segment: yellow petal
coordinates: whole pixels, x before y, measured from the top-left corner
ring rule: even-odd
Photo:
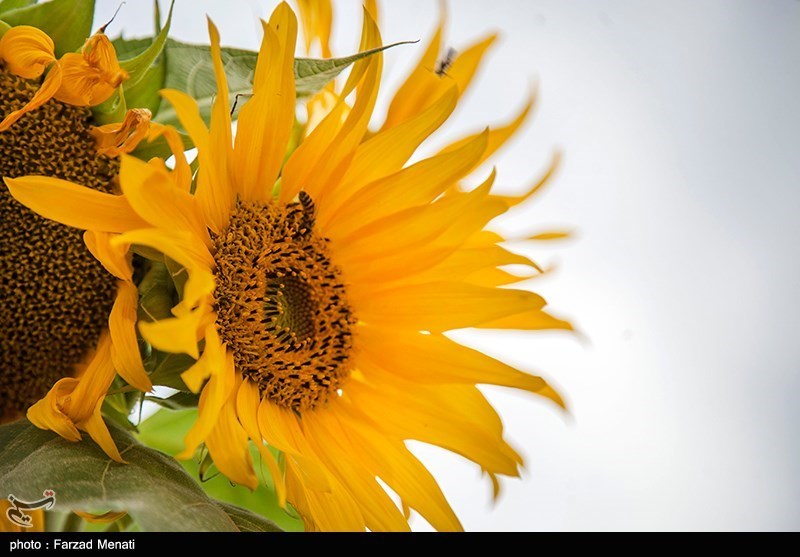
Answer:
[[[462,95],[468,90],[486,52],[496,39],[494,34],[457,53],[449,69],[442,76],[436,73],[441,47],[441,25],[419,63],[402,86],[398,90],[390,106],[382,131],[387,130],[407,120],[428,106],[443,93],[444,89],[455,83]]]
[[[538,241],[550,241],[568,239],[573,236],[571,231],[564,231],[550,230],[552,231],[541,232],[530,236],[529,240]]]
[[[396,92],[389,107],[386,119],[381,131],[385,131],[408,120],[422,110],[420,98],[430,94],[430,85],[436,77],[433,73],[442,48],[443,29],[446,23],[446,12],[444,8],[444,3],[440,3],[442,10],[439,23],[421,58],[406,80]]]
[[[366,185],[400,171],[422,142],[442,124],[455,108],[458,96],[456,87],[452,87],[435,103],[431,107],[404,123],[386,132],[378,134],[359,146],[340,186],[328,196],[328,201],[319,209],[318,222],[323,226],[341,205],[347,199]]]
[[[186,159],[185,146],[182,138],[175,128],[155,122],[150,122],[147,138],[151,142],[160,137],[164,138],[174,157],[175,162],[174,167],[170,175],[175,187],[184,191],[191,191],[192,185],[192,171]],[[154,164],[157,160],[163,165],[163,160],[159,159],[150,160],[150,164]]]
[[[273,455],[264,443],[258,424],[258,408],[260,404],[260,393],[258,387],[248,379],[245,379],[240,386],[237,394],[236,407],[236,412],[242,426],[247,434],[257,447],[263,461],[268,467],[280,507],[286,507],[286,489],[283,475]]]
[[[354,64],[342,95],[358,83],[357,97],[354,105],[343,124],[341,122],[341,113],[335,108],[298,148],[287,161],[282,174],[281,191],[281,200],[290,201],[303,188],[321,207],[325,196],[335,189],[356,149],[365,135],[377,96],[382,66],[382,54],[377,54]],[[365,13],[361,49],[375,48],[380,45],[380,34],[373,20]]]
[[[258,485],[258,480],[255,474],[249,449],[249,437],[238,421],[235,410],[236,390],[234,390],[220,410],[219,416],[214,426],[206,439],[206,445],[217,468],[229,479],[234,483],[244,485],[253,491]]]
[[[95,106],[109,99],[116,89],[103,81],[100,74],[87,63],[83,55],[76,53],[67,53],[58,61],[63,73],[63,80],[54,97],[61,102],[75,106],[84,107]]]
[[[111,357],[111,340],[110,335],[104,333],[99,342],[97,348],[70,396],[68,403],[63,405],[65,411],[77,425],[89,419],[93,414],[99,401],[103,399],[116,374]]]
[[[208,309],[201,307],[181,317],[170,318],[152,322],[139,322],[139,330],[143,338],[154,347],[165,352],[187,354],[195,359],[199,357],[198,345],[199,333],[204,326],[208,315]]]
[[[159,228],[175,229],[176,231],[190,234],[208,245],[212,244],[195,196],[184,190],[176,187],[166,172],[135,157],[123,155],[121,163],[120,180],[123,192],[130,204],[139,215],[153,226]]]
[[[272,446],[286,454],[287,459],[296,462],[296,467],[298,472],[311,489],[324,492],[331,490],[331,481],[325,467],[319,461],[314,452],[305,441],[294,413],[278,406],[271,402],[268,398],[264,397],[259,405],[258,416],[259,429],[263,438]]]
[[[458,519],[442,493],[436,481],[427,469],[405,446],[402,442],[391,439],[372,427],[359,416],[347,416],[345,421],[348,433],[356,439],[353,445],[361,451],[361,458],[368,459],[370,468],[399,495],[404,502],[416,510],[435,528],[440,531],[461,531],[462,527]]]
[[[179,304],[173,308],[172,313],[177,316],[185,315],[197,307],[206,303],[211,303],[210,297],[214,290],[215,286],[215,279],[212,273],[203,269],[194,269],[189,273],[189,277],[184,287],[183,298]]]
[[[78,425],[90,435],[90,436],[103,450],[111,459],[119,463],[125,463],[102,417],[101,409],[103,402],[103,398],[100,398],[97,402],[93,411],[90,416]]]
[[[65,439],[74,442],[81,441],[81,435],[72,420],[59,407],[59,401],[72,392],[79,381],[73,378],[65,378],[56,382],[44,398],[40,400],[28,409],[27,417],[37,428],[53,431]]]
[[[87,40],[80,54],[76,53],[68,53],[61,57],[60,64],[64,73],[64,78],[60,87],[55,96],[59,101],[78,106],[96,106],[109,99],[115,91],[128,76],[127,72],[121,69],[117,60],[113,45],[109,39],[102,33],[97,33]]]
[[[180,376],[192,392],[196,393],[200,392],[204,381],[214,373],[220,372],[226,364],[225,346],[222,345],[215,325],[211,324],[205,328],[205,347],[202,355],[192,367]]]
[[[229,165],[233,155],[230,107],[227,80],[221,57],[219,32],[209,19],[208,25],[211,42],[211,50],[217,88],[217,95],[213,104],[209,137],[212,152],[203,154],[199,171],[197,189],[195,193],[201,208],[211,229],[218,233],[222,231],[227,224],[235,200],[234,191],[229,174]],[[214,163],[205,169],[202,163]]]
[[[0,56],[8,71],[15,75],[28,79],[34,79],[40,76],[48,66],[56,60],[54,52],[54,44],[51,38],[44,32],[34,27],[23,25],[13,27],[6,32],[0,40]]]
[[[520,196],[499,196],[509,204],[509,207],[513,207],[527,200],[540,191],[543,187],[549,183],[553,176],[559,168],[562,157],[561,153],[557,152],[553,155],[550,165],[542,177],[538,179],[526,193]]]
[[[60,65],[56,62],[51,67],[41,86],[30,100],[21,108],[6,115],[0,124],[0,132],[7,130],[12,125],[27,113],[32,111],[46,103],[53,97],[60,86],[62,81],[62,70]]]
[[[294,14],[284,1],[275,9],[268,24],[264,24],[264,35],[254,76],[253,95],[240,111],[234,154],[234,170],[242,198],[246,200],[265,201],[269,199],[285,156],[295,116],[294,52],[297,34],[297,22]]]
[[[376,0],[364,0],[364,7],[366,10],[376,22],[379,21],[379,16],[380,14],[378,5]]]
[[[507,329],[530,330],[574,330],[572,324],[567,321],[557,318],[543,311],[529,311],[481,324],[478,328],[491,329]]]
[[[330,42],[333,14],[330,0],[298,0],[297,3],[299,9],[300,17],[303,29],[303,34],[306,54],[310,54],[314,43],[319,43],[322,58],[331,58]]]
[[[546,303],[539,295],[523,290],[485,288],[464,283],[444,282],[402,286],[381,291],[365,291],[353,288],[352,303],[357,309],[359,317],[364,323],[394,327],[402,327],[438,332],[475,326],[510,315],[543,308]]]
[[[212,431],[218,424],[225,404],[231,396],[235,395],[236,385],[236,374],[233,361],[233,354],[227,353],[220,367],[211,369],[211,377],[203,389],[199,403],[197,420],[185,437],[185,449],[175,458],[186,459],[191,457],[199,445],[207,440]]]
[[[84,234],[84,241],[87,247],[92,254],[104,267],[107,271],[122,281],[132,281],[132,270],[131,256],[127,249],[112,245],[111,240],[112,236],[111,233],[87,230]]]
[[[148,109],[129,109],[121,123],[114,123],[92,128],[91,133],[95,139],[98,153],[112,158],[132,152],[145,137],[149,134],[150,122],[152,115]]]
[[[395,281],[420,272],[445,259],[478,230],[482,229],[488,221],[505,211],[507,206],[499,200],[487,200],[488,193],[494,181],[493,173],[486,182],[471,192],[453,194],[445,197],[432,204],[410,208],[365,226],[343,240],[335,249],[336,258],[346,267],[348,275],[358,282]]]
[[[164,229],[143,228],[123,233],[111,240],[112,246],[128,246],[137,244],[155,249],[187,268],[190,272],[194,269],[212,269],[214,265],[214,260],[202,239],[189,232],[175,231],[168,228]]]
[[[363,532],[366,525],[359,505],[353,498],[348,490],[334,477],[330,476],[330,489],[326,491],[317,490],[310,487],[304,478],[299,464],[287,461],[286,467],[287,489],[294,508],[298,511],[303,518],[307,531],[348,532]]]
[[[533,93],[520,112],[511,122],[504,126],[496,127],[492,127],[489,134],[487,148],[481,159],[475,166],[478,166],[490,158],[514,136],[527,119],[536,101],[536,97]],[[455,142],[441,151],[448,152],[459,148],[472,140],[479,134],[475,134]]]
[[[483,247],[470,247],[463,245],[439,264],[423,273],[407,278],[403,282],[423,282],[445,280],[449,277],[458,276],[469,282],[473,282],[473,275],[485,270],[495,271],[497,267],[507,265],[520,265],[529,267],[538,274],[545,272],[535,262],[525,256],[511,252],[505,248],[494,244]]]
[[[111,511],[101,514],[96,514],[73,510],[73,513],[79,516],[90,523],[105,524],[112,523],[127,515],[127,511]]]
[[[552,390],[543,378],[526,373],[478,351],[459,344],[440,334],[423,334],[413,331],[400,331],[374,327],[361,327],[358,335],[360,351],[370,366],[379,368],[396,376],[419,383],[436,385],[447,384],[487,384],[516,388],[549,397]],[[559,398],[553,401],[563,406],[563,401]]]
[[[86,42],[82,49],[82,52],[89,65],[97,70],[101,75],[104,82],[114,88],[120,86],[125,79],[129,78],[127,72],[120,67],[113,44],[109,38],[102,32],[98,32],[91,36]]]
[[[193,98],[184,92],[172,89],[166,89],[160,91],[161,96],[174,107],[179,123],[187,132],[200,153],[205,153],[205,156],[209,156],[209,131],[200,115],[197,103]]]
[[[101,192],[63,180],[41,176],[31,176],[17,179],[5,178],[5,182],[15,199],[45,218],[80,229],[119,233],[134,229],[148,226],[146,222],[136,214],[124,196],[114,195]],[[55,198],[59,203],[52,203]]]
[[[332,240],[342,240],[352,233],[358,228],[399,211],[431,202],[472,170],[486,148],[486,136],[482,136],[455,152],[429,158],[399,171],[392,175],[372,183],[357,192],[341,205],[341,209],[333,214],[328,220],[325,231]]]
[[[385,432],[400,441],[411,439],[436,445],[461,455],[479,464],[483,469],[511,476],[518,476],[518,464],[521,458],[503,439],[502,433],[485,427],[468,412],[474,411],[471,406],[453,403],[453,399],[463,403],[465,391],[475,396],[482,396],[476,389],[465,390],[463,386],[439,385],[433,388],[420,386],[416,383],[401,384],[388,374],[374,374],[376,380],[374,386],[355,382],[348,385],[348,394],[355,406],[381,424]]]
[[[309,442],[339,480],[359,503],[360,509],[367,527],[372,531],[409,531],[409,526],[402,514],[383,488],[376,480],[374,472],[365,466],[356,456],[357,450],[350,441],[346,430],[336,417],[336,411],[331,407],[323,413],[317,413],[304,419],[304,428]]]
[[[115,369],[126,382],[143,392],[150,392],[153,386],[143,365],[139,349],[136,331],[138,300],[138,289],[133,283],[120,281],[115,302],[109,318],[109,328],[112,341],[112,359]]]

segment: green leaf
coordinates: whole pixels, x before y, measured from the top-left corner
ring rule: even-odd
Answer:
[[[204,490],[213,498],[247,509],[261,516],[267,516],[283,529],[290,531],[303,531],[303,524],[301,520],[279,507],[274,491],[263,483],[252,493],[245,487],[232,485],[230,481],[221,474],[217,475],[201,484]],[[138,439],[147,445],[172,455],[179,454],[184,448],[183,440],[197,418],[197,409],[177,411],[161,410],[140,424]],[[181,462],[190,475],[199,481],[199,463],[195,460]],[[258,468],[260,460],[259,455],[253,454],[253,462]],[[270,478],[264,478],[267,482]]]
[[[167,398],[163,398],[152,396],[146,396],[145,401],[152,402],[168,410],[182,410],[190,408],[197,408],[199,401],[199,395],[187,392],[179,392]]]
[[[216,94],[216,85],[209,46],[188,44],[171,39],[167,41],[166,51],[167,73],[165,88],[181,90],[193,97],[197,102],[204,120],[209,123],[212,104]],[[231,102],[235,102],[235,95],[246,94],[252,91],[253,76],[258,54],[252,51],[230,48],[223,48],[222,58],[228,80],[228,85],[231,96]],[[180,129],[180,125],[173,107],[167,102],[163,101],[156,119],[161,122],[173,125]]]
[[[248,510],[224,502],[218,501],[217,503],[227,514],[241,532],[279,532],[284,531],[273,522]]]
[[[0,14],[6,13],[6,12],[34,4],[37,0],[0,0]]]
[[[148,370],[153,369],[150,378],[154,385],[166,386],[181,391],[190,392],[180,376],[194,364],[195,360],[188,355],[168,353],[153,350],[152,354],[145,362],[145,366]]]
[[[185,92],[197,100],[201,115],[207,123],[210,119],[211,107],[216,94],[216,84],[210,50],[209,46],[184,43],[169,39],[166,46],[167,72],[165,87]],[[396,43],[343,58],[324,60],[319,60],[300,58],[295,60],[295,73],[297,93],[298,98],[307,97],[317,92],[353,63],[382,51],[405,43]],[[253,79],[258,53],[253,51],[231,48],[222,48],[222,58],[228,80],[232,109],[235,102],[237,109],[244,104],[241,98],[237,104],[237,95],[244,96],[252,93]],[[159,112],[158,121],[180,127],[174,110],[168,103],[163,102]]]
[[[151,67],[156,61],[161,54],[164,48],[171,23],[174,4],[174,0],[170,5],[167,21],[161,31],[144,51],[132,58],[128,59],[122,59],[118,52],[117,54],[120,59],[120,65],[129,75],[126,85],[130,87],[134,86],[144,79]]]
[[[154,39],[153,37],[136,38],[130,38],[118,37],[112,40],[118,60],[125,60],[133,58],[140,55],[150,47],[153,43]]]
[[[18,8],[4,13],[2,19],[11,26],[28,25],[39,28],[50,36],[55,44],[55,51],[57,58],[65,53],[79,50],[91,33],[95,4],[95,0],[52,0],[48,2],[34,4]]]
[[[171,24],[174,2],[170,3],[170,9],[166,23],[152,42],[134,55],[128,58],[117,52],[121,67],[129,73],[130,77],[123,85],[126,101],[131,108],[147,108],[156,116],[161,103],[160,90],[164,88],[166,77],[166,65],[164,49]]]
[[[3,499],[12,494],[22,499],[36,500],[44,489],[54,489],[56,499],[55,511],[81,510],[89,512],[126,511],[142,530],[151,531],[262,531],[279,531],[275,524],[210,498],[174,459],[160,452],[142,445],[129,434],[112,425],[111,433],[127,464],[121,464],[111,461],[96,444],[87,438],[83,442],[71,443],[48,431],[40,430],[25,420],[0,427],[0,495]]]
[[[11,27],[7,24],[4,21],[0,20],[0,38],[4,37],[3,36]]]
[[[146,161],[154,157],[158,157],[166,160],[173,154],[166,140],[161,136],[151,142],[147,141],[142,141],[133,152],[132,155]],[[195,146],[187,134],[179,132],[185,150],[191,149]],[[161,101],[161,96],[157,95],[159,104]],[[157,111],[150,110],[156,115]]]
[[[392,44],[361,52],[347,57],[321,60],[304,58],[296,58],[294,64],[297,94],[298,98],[310,96],[318,92],[350,65],[360,60],[394,47],[414,43],[407,41]]]
[[[176,305],[174,285],[168,269],[164,263],[152,262],[150,268],[144,276],[139,286],[139,319],[150,322],[172,317],[171,309]]]
[[[136,427],[128,418],[128,410],[124,394],[118,394],[105,397],[101,411],[106,418],[111,420],[117,425],[128,431],[137,431]]]

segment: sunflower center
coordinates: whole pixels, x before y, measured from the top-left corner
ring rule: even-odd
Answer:
[[[43,219],[14,200],[4,185],[0,184],[0,421],[14,418],[44,395],[52,384],[62,377],[74,375],[75,366],[96,343],[107,321],[115,293],[115,281],[85,248],[80,231]],[[15,177],[36,174],[58,177],[102,191],[111,191],[118,172],[117,163],[97,154],[90,133],[90,114],[88,110],[52,101],[26,115],[5,132],[0,132],[0,177]],[[0,116],[22,107],[32,96],[39,84],[14,76],[0,67]]]
[[[233,353],[237,369],[259,385],[260,391],[276,404],[300,412],[313,409],[327,400],[349,376],[352,352],[352,330],[355,320],[348,303],[340,272],[330,260],[327,240],[314,232],[313,204],[307,195],[301,193],[301,202],[283,205],[239,202],[227,228],[215,238],[216,283],[215,304],[221,338]]]

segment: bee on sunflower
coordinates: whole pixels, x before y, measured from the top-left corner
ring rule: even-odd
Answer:
[[[198,169],[194,180],[181,150],[172,171],[159,158],[148,163],[122,155],[119,193],[91,191],[52,176],[5,179],[12,196],[43,216],[103,237],[104,256],[120,262],[133,246],[145,247],[184,267],[188,278],[170,318],[139,324],[140,335],[156,350],[190,356],[197,361],[181,376],[187,387],[200,394],[198,418],[187,435],[181,458],[190,458],[202,444],[225,477],[252,489],[259,483],[250,452],[251,441],[271,474],[280,505],[292,504],[310,530],[408,530],[409,509],[417,510],[437,530],[458,530],[462,526],[431,473],[404,444],[409,439],[435,444],[478,463],[498,489],[497,475],[518,476],[522,458],[504,439],[502,421],[476,385],[501,385],[534,393],[563,406],[562,398],[543,380],[452,340],[445,333],[458,329],[571,329],[570,324],[547,313],[544,299],[529,290],[506,287],[525,279],[500,268],[506,265],[525,265],[535,274],[541,271],[534,262],[501,246],[506,239],[486,226],[534,193],[549,179],[554,167],[525,195],[514,197],[493,194],[494,172],[476,189],[463,189],[460,184],[518,130],[530,106],[510,125],[478,133],[416,163],[408,164],[418,147],[448,119],[471,81],[491,38],[462,52],[443,76],[435,72],[442,36],[441,25],[415,70],[394,97],[385,123],[376,133],[368,130],[383,73],[381,54],[357,61],[342,88],[327,87],[313,117],[301,143],[288,156],[296,115],[294,60],[298,23],[292,8],[282,2],[263,25],[264,35],[254,75],[253,94],[242,107],[235,138],[231,128],[230,101],[217,28],[208,21],[217,92],[207,127],[194,99],[176,90],[162,91],[198,150]],[[382,45],[372,6],[366,8],[360,49],[365,51]],[[63,202],[57,207],[42,202],[43,197],[57,195]],[[381,481],[400,497],[400,507],[391,499]],[[326,29],[324,16],[306,29]],[[58,413],[43,407],[50,420]]]

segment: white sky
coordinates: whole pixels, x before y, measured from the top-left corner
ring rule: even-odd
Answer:
[[[564,336],[497,334],[469,340],[529,370],[540,370],[565,392],[573,413],[568,419],[537,399],[496,389],[490,392],[528,464],[523,480],[505,480],[504,496],[495,507],[475,467],[438,449],[419,448],[469,530],[800,529],[800,440],[797,436],[800,348],[796,325],[800,192],[800,104],[800,2],[793,0],[548,1],[532,0],[451,0],[450,44],[458,48],[490,30],[501,30],[503,39],[493,51],[475,86],[442,136],[443,140],[506,118],[520,106],[529,83],[538,79],[542,98],[534,121],[497,160],[500,184],[512,192],[538,173],[555,147],[565,150],[564,166],[553,187],[510,222],[509,230],[537,230],[553,224],[577,228],[577,240],[531,251],[544,263],[558,265],[558,271],[535,285],[559,313],[574,319],[590,341],[584,345]],[[265,16],[276,3],[269,0],[177,0],[173,37],[205,43],[207,13],[218,23],[225,45],[255,48],[260,43],[255,15]],[[381,24],[385,42],[428,37],[438,17],[435,0],[383,1]],[[344,54],[356,49],[359,23],[357,0],[337,0],[336,50]],[[151,2],[128,0],[111,31],[139,36],[151,30]],[[386,57],[387,94],[421,52],[421,45],[392,50]],[[99,0],[98,22],[110,18],[119,0]],[[415,529],[428,528],[417,518]]]

